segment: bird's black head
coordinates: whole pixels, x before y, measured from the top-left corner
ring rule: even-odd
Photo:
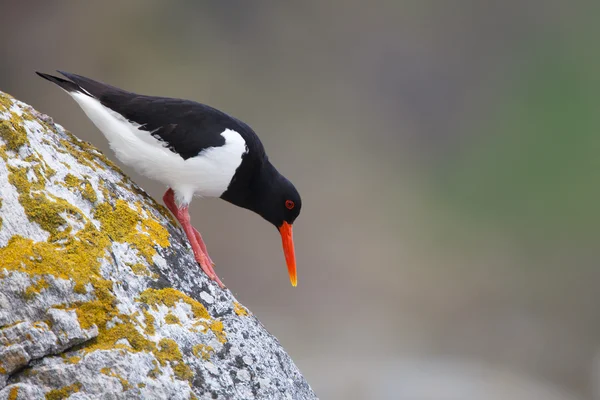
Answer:
[[[249,174],[233,180],[228,189],[221,197],[225,200],[244,208],[254,211],[276,227],[281,235],[284,253],[292,285],[296,287],[296,265],[292,231],[292,225],[298,216],[302,207],[300,195],[292,183],[279,173],[269,161],[265,159],[257,169],[253,170],[247,169],[240,172]]]
[[[279,230],[285,222],[291,226],[299,214],[302,206],[300,196],[293,184],[282,175],[278,174],[271,181],[267,183],[268,187],[254,195],[258,196],[255,203],[255,211],[272,224]]]
[[[297,282],[296,264],[292,230],[292,225],[298,216],[302,207],[300,195],[292,183],[279,173],[271,166],[264,170],[257,186],[253,194],[254,200],[252,209],[276,227],[280,233],[282,240],[283,249],[292,286],[296,286]]]

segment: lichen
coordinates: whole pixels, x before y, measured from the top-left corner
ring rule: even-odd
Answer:
[[[177,303],[182,302],[190,305],[193,314],[195,318],[210,320],[211,318],[205,307],[199,302],[183,293],[172,288],[156,289],[149,288],[140,294],[138,300],[155,308],[157,304],[163,304],[169,307],[174,307]]]
[[[88,180],[84,180],[83,187],[82,191],[81,192],[82,197],[92,203],[94,203],[97,201],[97,197],[96,193],[91,184]]]
[[[74,383],[74,384],[57,389],[52,390],[48,392],[45,396],[47,400],[61,400],[66,399],[73,394],[79,392],[82,386],[79,382]]]
[[[129,266],[134,274],[140,276],[153,276],[152,272],[147,269],[146,265],[145,265],[141,263],[137,263],[133,264],[131,263],[126,264]]]
[[[175,315],[169,312],[165,317],[165,323],[170,324],[176,324],[181,325],[181,323],[178,317]]]
[[[164,338],[159,341],[159,351],[155,354],[160,364],[164,366],[168,362],[170,362],[176,376],[182,380],[186,380],[190,381],[193,377],[193,373],[191,370],[183,361],[181,352],[177,344],[173,339]]]
[[[158,361],[154,360],[152,360],[152,364],[154,365],[154,368],[148,372],[147,376],[154,379],[160,374],[160,367]]]
[[[192,347],[192,351],[195,356],[203,358],[204,360],[208,360],[214,351],[213,347],[208,345],[201,344],[197,344]]]
[[[18,396],[19,388],[18,386],[13,386],[15,387],[12,387],[9,393],[7,400],[17,400]]]
[[[246,308],[236,301],[234,301],[233,304],[234,308],[234,312],[239,316],[248,316],[249,314]]]
[[[111,368],[104,367],[99,371],[103,374],[112,377],[117,378],[120,382],[122,386],[122,391],[126,391],[132,388],[131,384],[124,378],[122,376],[115,372],[110,369]]]
[[[78,294],[87,294],[87,290],[85,284],[82,282],[76,282],[74,286],[73,291]]]
[[[0,251],[3,269],[29,274],[33,284],[25,290],[25,295],[33,297],[47,287],[52,278],[70,281],[74,292],[81,295],[87,294],[92,300],[71,302],[56,307],[75,311],[82,329],[98,327],[98,336],[74,348],[76,355],[64,359],[64,363],[78,363],[85,354],[98,350],[118,349],[124,352],[148,352],[156,358],[155,368],[148,375],[159,376],[161,366],[170,365],[178,379],[191,381],[194,373],[185,363],[177,343],[172,339],[156,337],[156,321],[150,310],[142,310],[143,320],[140,314],[127,315],[118,308],[112,281],[101,273],[102,259],[109,259],[113,242],[127,243],[142,258],[139,263],[133,262],[130,266],[134,273],[152,276],[144,262],[151,264],[159,248],[169,247],[169,232],[151,212],[143,208],[144,203],[161,208],[151,200],[133,203],[120,199],[110,190],[115,183],[99,180],[97,190],[103,194],[100,202],[89,177],[72,172],[65,176],[64,185],[92,203],[91,215],[99,225],[80,209],[46,191],[46,183],[56,173],[37,152],[25,147],[20,154],[28,154],[18,163],[7,163],[9,170],[9,181],[17,190],[20,202],[28,219],[50,234],[49,240],[37,242],[15,234]],[[180,304],[188,304],[194,317],[206,332],[210,329],[222,344],[227,340],[221,321],[213,319],[201,303],[174,289],[164,289],[146,289],[136,300],[141,308],[156,308],[160,304],[173,308]],[[109,167],[119,169],[90,145],[73,138],[72,140],[52,138],[47,145],[57,148],[57,152],[70,154],[80,163],[93,169]],[[19,119],[17,125],[10,124],[11,136],[8,141],[1,133],[0,156],[6,160],[14,154],[10,153],[28,143],[23,123]],[[65,398],[82,389],[80,383],[47,392],[47,398],[55,399]],[[202,358],[214,352],[211,346],[195,350]],[[168,323],[181,323],[174,313],[169,313],[164,320]],[[48,321],[34,324],[39,329],[48,330]],[[127,181],[129,191],[143,191]],[[126,339],[129,345],[121,344],[120,339]],[[73,220],[77,222],[77,230],[72,227]],[[125,391],[128,383],[121,381]],[[0,102],[7,99],[0,94]],[[23,118],[30,119],[28,115],[23,114]]]
[[[49,287],[50,286],[46,279],[42,276],[25,290],[24,294],[24,298],[29,300],[33,298],[38,295],[41,291],[42,290]]]
[[[80,356],[72,356],[65,359],[65,363],[74,364],[76,364],[80,362],[81,358]]]
[[[107,202],[100,204],[95,208],[94,217],[101,222],[103,231],[114,241],[130,243],[149,263],[152,263],[152,258],[156,254],[155,243],[164,248],[169,246],[169,233],[162,225],[152,218],[143,218],[141,212],[141,205],[136,203],[137,210],[132,209],[126,201],[118,199],[113,207]],[[141,232],[136,228],[140,224]]]
[[[63,217],[62,214],[66,214],[78,220],[83,222],[85,218],[80,210],[65,200],[47,193],[39,192],[45,188],[45,177],[41,170],[43,168],[42,163],[38,160],[35,162],[31,162],[28,167],[18,167],[8,166],[9,172],[9,182],[16,187],[19,193],[19,201],[23,207],[29,220],[38,224],[43,229],[50,233],[49,241],[53,242],[69,238],[70,236],[71,227]],[[32,182],[28,178],[28,172],[31,172],[35,178]]]
[[[13,106],[13,98],[3,93],[0,93],[0,111],[10,114],[9,115],[8,119],[0,120],[0,137],[4,142],[8,150],[17,151],[24,145],[30,145],[24,125],[23,116],[20,116],[16,113],[11,111],[11,107]]]
[[[64,185],[74,192],[80,194],[83,198],[87,200],[93,204],[97,201],[97,197],[96,193],[88,179],[81,179],[69,173],[64,177]]]

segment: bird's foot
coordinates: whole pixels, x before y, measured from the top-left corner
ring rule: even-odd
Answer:
[[[224,284],[221,281],[217,275],[207,254],[206,254],[201,250],[198,252],[194,250],[194,255],[196,260],[200,266],[202,270],[206,273],[209,278],[217,283],[221,288],[225,288]],[[191,246],[194,248],[194,245]]]
[[[221,281],[216,274],[213,268],[214,263],[209,256],[205,245],[201,235],[190,223],[188,208],[188,206],[178,207],[175,202],[174,191],[169,188],[164,195],[163,199],[167,207],[181,224],[192,248],[195,259],[203,270],[211,280],[215,281],[221,288],[225,288],[224,284]]]
[[[200,247],[204,254],[208,259],[209,262],[211,266],[214,266],[215,264],[212,260],[209,255],[205,244],[200,233],[199,232],[196,228],[193,228],[195,235],[197,241]]]

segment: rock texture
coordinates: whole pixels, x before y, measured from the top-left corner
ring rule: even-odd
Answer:
[[[164,208],[149,197],[98,151],[30,107],[0,92],[0,399],[283,399],[312,399],[317,398],[288,355],[253,315],[230,294],[207,279],[197,265],[185,237]]]

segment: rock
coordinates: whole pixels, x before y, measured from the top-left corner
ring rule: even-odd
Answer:
[[[94,147],[80,140],[31,107],[0,92],[0,399],[138,399],[316,399],[315,394],[278,342],[247,309],[238,303],[229,291],[221,289],[206,277],[196,263],[186,238],[164,207],[155,202]]]

